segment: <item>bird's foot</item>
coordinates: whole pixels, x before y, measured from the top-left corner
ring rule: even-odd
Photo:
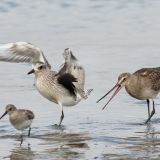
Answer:
[[[20,147],[22,145],[23,141],[23,135],[21,135],[20,138]]]
[[[150,115],[148,119],[146,120],[145,124],[147,124],[155,113],[155,110],[153,110]]]
[[[64,130],[65,128],[65,126],[63,125],[56,124],[52,125],[53,128],[59,130]]]
[[[150,122],[150,119],[147,119],[144,124],[146,125],[147,124]]]

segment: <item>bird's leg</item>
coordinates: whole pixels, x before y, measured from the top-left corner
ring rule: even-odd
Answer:
[[[21,146],[23,142],[23,135],[21,133],[20,139],[21,137],[20,146]]]
[[[28,133],[28,137],[30,137],[31,127],[29,127]]]
[[[59,104],[61,108],[61,114],[59,126],[61,126],[61,124],[64,118],[63,107],[61,104]]]
[[[154,100],[152,100],[153,104],[153,109],[150,116],[151,118],[155,113],[155,105]]]
[[[60,120],[59,126],[61,126],[62,121],[64,117],[64,114],[62,109],[62,112]]]
[[[148,119],[150,116],[150,102],[148,98],[147,100],[148,112]]]
[[[149,117],[145,123],[146,124],[147,124],[155,113],[155,107],[154,100],[152,100],[153,102],[153,109]]]

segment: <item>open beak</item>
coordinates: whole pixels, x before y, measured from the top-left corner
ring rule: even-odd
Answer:
[[[7,114],[7,110],[0,118],[1,119]]]
[[[27,74],[31,74],[35,72],[35,70],[33,68],[32,70],[27,73]]]
[[[103,110],[109,103],[120,90],[122,87],[121,85],[117,83],[115,86],[102,97],[97,101],[97,103],[107,96],[109,94],[115,89],[116,89],[112,96],[111,97],[102,109]]]

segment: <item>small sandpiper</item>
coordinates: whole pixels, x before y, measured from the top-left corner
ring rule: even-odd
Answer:
[[[12,104],[8,104],[6,107],[5,112],[0,118],[1,120],[7,113],[9,116],[9,120],[13,127],[18,130],[21,131],[21,145],[23,141],[23,136],[22,134],[23,130],[29,128],[28,133],[28,138],[30,135],[31,129],[31,125],[34,118],[35,117],[33,112],[29,110],[22,109],[18,109]]]

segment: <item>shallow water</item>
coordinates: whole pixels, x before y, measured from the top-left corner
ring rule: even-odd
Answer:
[[[58,70],[63,61],[62,53],[65,47],[69,47],[84,66],[86,70],[86,88],[94,88],[94,91],[87,100],[80,102],[77,106],[69,108],[64,108],[65,117],[62,128],[57,128],[54,124],[59,123],[60,111],[56,104],[52,103],[40,96],[33,86],[33,76],[28,76],[26,73],[31,69],[31,65],[21,64],[12,64],[0,62],[0,100],[1,104],[0,111],[2,115],[6,104],[11,103],[15,104],[18,108],[26,108],[30,109],[34,112],[36,117],[32,126],[31,138],[25,137],[21,147],[20,144],[19,133],[9,124],[7,116],[0,121],[0,159],[9,160],[45,160],[57,159],[61,160],[84,159],[100,159],[105,160],[120,159],[124,160],[133,159],[160,159],[160,119],[159,98],[156,99],[156,114],[149,125],[143,124],[147,117],[147,111],[146,102],[136,100],[132,98],[123,90],[108,106],[104,111],[101,110],[107,99],[96,105],[97,100],[116,83],[118,75],[122,72],[133,72],[138,69],[144,67],[152,67],[159,66],[160,56],[160,34],[159,30],[160,26],[160,1],[156,0],[152,1],[148,0],[135,0],[131,1],[127,0],[60,0],[37,0],[39,1],[2,0],[0,3],[0,43],[4,43],[18,41],[25,41],[34,43],[43,50],[47,58],[55,70]],[[27,135],[27,131],[23,134]]]

